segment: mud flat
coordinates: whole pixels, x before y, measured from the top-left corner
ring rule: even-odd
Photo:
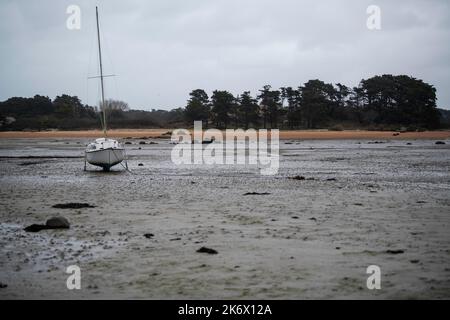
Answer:
[[[113,172],[83,171],[83,146],[88,140],[81,136],[66,138],[54,137],[33,139],[0,139],[0,299],[79,298],[83,299],[118,298],[161,299],[171,298],[282,299],[344,298],[395,299],[450,299],[450,140],[440,137],[446,145],[436,145],[434,140],[394,140],[390,137],[364,140],[300,140],[291,138],[280,143],[280,170],[276,176],[261,176],[258,169],[250,166],[175,166],[170,159],[171,144],[168,139],[146,139],[156,144],[139,145],[140,139],[128,139],[129,173],[119,166]],[[26,226],[42,223],[53,216],[64,216],[70,223],[70,228],[29,232],[23,230]],[[81,269],[81,290],[67,290],[65,268],[77,264]],[[368,290],[366,269],[370,264],[381,267],[381,290]]]

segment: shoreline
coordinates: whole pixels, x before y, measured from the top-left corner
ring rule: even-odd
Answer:
[[[280,140],[354,140],[377,139],[402,140],[412,140],[417,139],[421,140],[450,139],[450,130],[399,133],[394,131],[378,131],[356,130],[333,131],[323,130],[280,130]],[[78,131],[6,131],[0,132],[0,139],[13,139],[28,138],[32,139],[43,138],[90,138],[101,137],[104,133],[100,130],[82,130]],[[109,137],[114,138],[170,138],[170,134],[166,134],[174,129],[114,129],[108,131]]]

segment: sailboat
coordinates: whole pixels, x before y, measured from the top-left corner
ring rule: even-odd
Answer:
[[[99,61],[100,71],[101,97],[102,121],[104,137],[96,139],[94,142],[88,144],[85,153],[85,164],[84,168],[86,171],[86,162],[93,165],[103,168],[104,171],[109,171],[109,169],[125,160],[125,150],[118,141],[107,137],[106,108],[104,90],[104,78],[102,64],[101,46],[100,39],[98,9],[96,6],[96,19],[98,43]]]

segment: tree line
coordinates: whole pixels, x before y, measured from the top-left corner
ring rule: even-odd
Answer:
[[[264,86],[255,97],[246,91],[236,96],[227,91],[214,90],[210,98],[204,90],[198,89],[192,91],[185,110],[185,117],[188,122],[196,120],[203,121],[204,126],[213,126],[219,128],[250,128],[310,129],[327,128],[335,129],[352,128],[364,128],[387,129],[400,126],[428,129],[437,129],[440,125],[440,113],[436,106],[436,91],[433,86],[412,77],[404,76],[383,75],[364,80],[356,87],[351,88],[339,83],[335,85],[318,80],[311,80],[296,88],[286,87],[274,89],[269,85]]]
[[[100,129],[102,126],[102,118],[100,115],[100,108],[83,104],[77,96],[72,96],[64,94],[56,97],[53,101],[47,96],[36,95],[30,98],[14,97],[8,99],[0,103],[0,130],[46,130],[51,129],[68,130],[91,129]],[[173,121],[182,122],[183,115],[181,110],[177,109],[169,111],[161,110],[144,111],[140,110],[131,110],[126,102],[115,100],[106,100],[105,104],[108,126],[108,128],[157,128],[168,125]]]
[[[202,121],[204,127],[227,128],[243,128],[318,129],[326,128],[334,130],[353,129],[394,130],[405,128],[409,130],[434,129],[442,127],[450,127],[450,112],[436,108],[436,89],[423,81],[409,76],[382,75],[362,80],[357,87],[349,87],[340,83],[336,84],[326,83],[320,80],[311,80],[297,87],[283,87],[276,89],[267,84],[254,96],[248,90],[236,96],[225,90],[215,90],[210,97],[203,89],[195,89],[190,93],[186,106],[170,110],[156,110],[146,111],[130,109],[126,102],[114,100],[107,100],[104,107],[107,112],[108,128],[170,128],[192,126],[194,121]],[[14,97],[0,103],[0,130],[97,129],[101,127],[99,108],[83,104],[78,97],[64,94],[52,100],[46,96],[36,95],[32,98]]]

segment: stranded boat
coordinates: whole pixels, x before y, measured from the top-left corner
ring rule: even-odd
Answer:
[[[98,9],[96,6],[96,15],[97,29],[98,43],[99,61],[100,69],[101,97],[102,121],[104,136],[105,137],[96,139],[93,143],[89,143],[85,151],[85,165],[84,169],[86,170],[86,162],[96,166],[102,167],[105,172],[111,170],[109,169],[125,160],[125,150],[117,140],[107,138],[106,110],[106,106],[104,96],[104,90],[102,62],[101,49],[99,25],[98,13]]]
[[[125,151],[124,149],[117,140],[106,138],[98,138],[93,142],[88,145],[85,152],[86,161],[91,164],[97,166],[102,167],[104,171],[108,171],[111,167],[120,163],[125,159]]]

